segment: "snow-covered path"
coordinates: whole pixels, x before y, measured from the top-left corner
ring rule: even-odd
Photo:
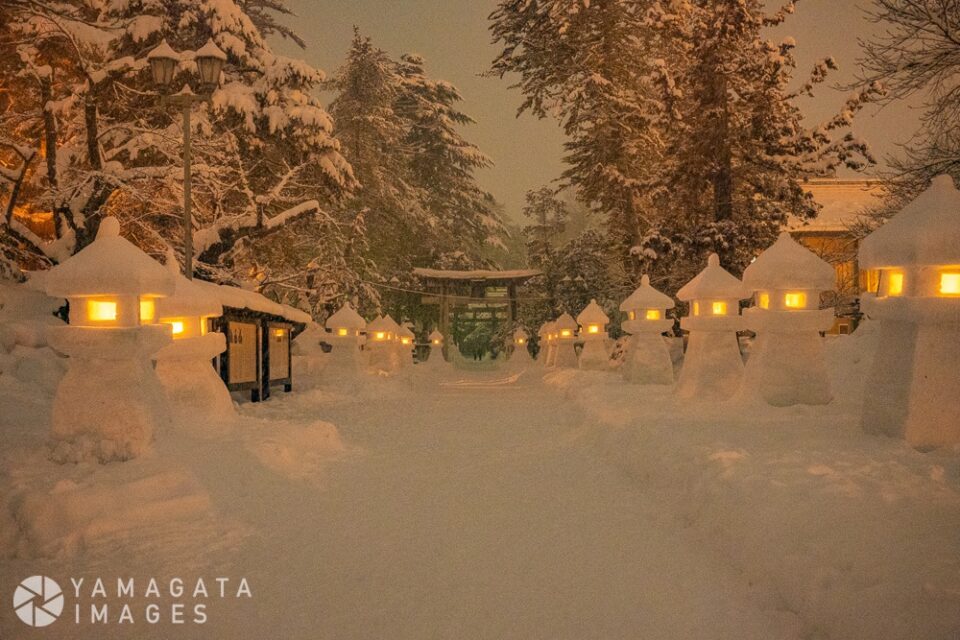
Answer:
[[[290,513],[290,495],[263,496],[278,507],[265,513],[259,527],[286,529],[282,535],[244,554],[245,573],[258,585],[255,605],[260,615],[252,621],[248,603],[239,603],[237,613],[250,637],[315,638],[793,638],[793,616],[762,612],[752,590],[658,515],[654,503],[638,492],[637,483],[597,459],[572,408],[538,381],[506,387],[438,390],[360,407],[349,404],[326,410],[322,417],[337,424],[345,440],[363,449],[335,466],[321,491],[302,495],[303,507]]]

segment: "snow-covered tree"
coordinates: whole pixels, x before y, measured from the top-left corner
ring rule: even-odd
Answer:
[[[459,133],[459,128],[474,123],[473,119],[457,109],[457,104],[463,100],[458,90],[448,82],[430,79],[425,74],[423,57],[413,54],[403,54],[396,68],[400,83],[394,109],[407,128],[403,148],[409,155],[410,180],[425,196],[424,207],[436,223],[435,235],[438,245],[449,250],[470,250],[477,254],[485,243],[500,244],[503,227],[491,195],[480,189],[476,182],[475,171],[492,165],[490,159]]]
[[[575,187],[579,198],[607,219],[612,240],[619,248],[617,255],[627,271],[635,270],[629,249],[639,243],[643,200],[649,194],[651,169],[659,159],[663,145],[657,130],[669,116],[670,82],[662,63],[649,53],[657,36],[646,17],[653,3],[635,0],[545,0],[529,1],[503,0],[491,15],[493,38],[503,47],[491,70],[501,76],[512,72],[520,75],[518,86],[525,96],[519,112],[529,111],[539,117],[557,116],[567,136],[563,184]]]
[[[53,214],[56,231],[54,242],[28,238],[38,253],[56,262],[90,242],[104,213],[117,214],[138,243],[158,253],[180,246],[179,210],[182,202],[180,115],[160,108],[144,55],[165,39],[177,50],[194,51],[211,38],[228,56],[220,87],[213,91],[211,103],[194,107],[194,233],[199,270],[226,280],[244,271],[253,258],[254,239],[263,238],[302,216],[317,215],[353,183],[349,165],[339,153],[330,117],[312,93],[324,76],[304,62],[275,54],[265,39],[272,33],[293,36],[274,19],[287,10],[281,0],[220,1],[178,0],[95,3],[68,0],[41,3],[15,0],[6,7],[8,18],[0,28],[0,58],[15,61],[12,68],[5,62],[3,82],[22,103],[0,122],[6,135],[43,152],[45,166],[29,177],[30,206]],[[184,56],[173,84],[177,89],[190,79],[191,58]]]
[[[565,228],[568,212],[566,203],[557,197],[556,191],[546,186],[526,193],[526,204],[523,209],[523,215],[531,220],[522,230],[526,238],[527,254],[531,266],[540,267],[550,263],[560,238]]]

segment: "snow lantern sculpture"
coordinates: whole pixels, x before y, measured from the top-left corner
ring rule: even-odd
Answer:
[[[744,271],[743,284],[754,293],[756,305],[743,313],[747,327],[758,334],[745,370],[748,389],[755,390],[772,406],[787,406],[797,404],[827,404],[832,397],[820,333],[832,327],[834,315],[833,309],[819,309],[820,293],[835,288],[835,272],[833,267],[799,244],[785,231],[772,246],[762,253]]]
[[[555,320],[553,326],[553,333],[555,337],[555,345],[554,366],[562,368],[578,368],[578,361],[575,346],[577,335],[578,323],[569,313],[564,313]]]
[[[539,349],[536,360],[541,367],[546,367],[549,355],[550,341],[550,322],[545,322],[540,327],[537,334],[539,339],[538,344]]]
[[[226,339],[224,333],[207,331],[208,319],[221,316],[223,312],[220,302],[210,296],[209,291],[183,276],[174,256],[170,253],[167,260],[167,268],[175,284],[172,295],[156,300],[156,312],[159,323],[170,326],[173,341],[156,353],[156,372],[165,392],[175,419],[185,426],[204,427],[213,424],[222,424],[235,416],[233,402],[223,381],[211,364],[212,360],[226,349]]]
[[[879,270],[879,290],[875,296],[865,295],[861,305],[867,316],[880,322],[879,343],[866,388],[862,425],[867,432],[903,438],[914,447],[923,449],[960,444],[960,376],[957,371],[960,360],[960,194],[949,176],[935,177],[928,189],[861,242],[859,253],[860,268]]]
[[[620,310],[626,313],[627,319],[622,324],[622,329],[631,336],[627,343],[624,363],[621,370],[625,379],[630,383],[667,385],[674,383],[673,366],[668,346],[662,334],[671,329],[674,321],[666,317],[667,310],[675,307],[674,300],[651,286],[649,276],[643,274],[640,285],[620,306]]]
[[[416,367],[417,371],[422,367],[429,371],[437,371],[447,368],[448,364],[444,358],[443,350],[444,338],[443,334],[435,329],[428,336],[430,347],[426,360]]]
[[[398,349],[401,365],[405,366],[413,363],[413,352],[416,342],[416,338],[415,334],[412,330],[410,323],[405,323],[398,326],[397,335]]]
[[[134,458],[147,450],[154,431],[164,415],[161,390],[150,357],[171,341],[171,325],[155,323],[157,300],[174,293],[175,281],[170,271],[119,235],[120,224],[114,217],[102,219],[95,242],[49,271],[44,284],[49,296],[67,298],[69,305],[69,325],[48,328],[48,341],[53,348],[70,357],[68,370],[58,386],[53,404],[51,436],[55,444],[51,457],[60,462],[93,459],[104,462]]]
[[[327,366],[332,368],[333,373],[354,372],[360,371],[360,348],[361,334],[366,327],[366,323],[349,302],[347,302],[326,320],[325,327],[328,333],[324,336],[326,341],[331,345],[331,350],[328,356]]]
[[[395,346],[396,342],[396,331],[399,327],[388,317],[379,316],[367,325],[367,337],[366,346],[369,352],[369,358],[368,363],[370,368],[378,372],[389,374],[393,373],[400,367],[399,360]]]
[[[716,253],[709,255],[707,267],[677,292],[677,298],[690,304],[690,314],[681,320],[682,329],[689,331],[689,340],[676,391],[682,397],[716,401],[729,398],[737,392],[742,384],[744,368],[736,332],[744,327],[739,311],[739,300],[749,297],[750,293],[741,281],[720,266]]]
[[[608,370],[610,365],[606,342],[608,335],[606,329],[609,319],[594,298],[590,302],[575,319],[580,327],[580,337],[583,342],[583,346],[579,356],[579,365],[580,369],[597,370]]]
[[[528,347],[529,335],[520,326],[514,331],[512,340],[513,344],[513,350],[509,361],[515,365],[527,366],[531,364],[533,360],[529,352]]]

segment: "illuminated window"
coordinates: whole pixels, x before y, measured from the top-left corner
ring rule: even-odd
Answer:
[[[588,333],[593,334],[598,334],[600,331],[600,327],[599,325],[591,324],[593,325],[588,325]]]
[[[562,337],[570,337],[572,334],[570,330],[564,329],[565,330],[561,330],[560,335]]]
[[[760,308],[765,309],[769,309],[770,299],[769,293],[763,292],[758,294],[757,299],[757,304]]]
[[[283,329],[275,329],[274,332],[274,336],[279,339],[283,338],[285,334],[285,330]]]
[[[521,345],[525,344],[525,339],[521,338],[517,339],[517,345]]]
[[[434,339],[431,344],[438,345],[440,344],[440,340],[438,339]]]
[[[801,308],[805,306],[806,302],[806,294],[802,293],[786,293],[784,299],[784,305],[788,308]]]
[[[384,340],[386,336],[385,332],[376,332],[375,335],[375,339],[378,340]]]
[[[634,320],[636,319],[636,315],[634,311],[629,311],[628,314],[628,319],[630,320]]]
[[[645,316],[647,320],[657,320],[661,319],[661,314],[660,310],[654,309],[650,309],[646,311]]]
[[[179,335],[183,333],[185,328],[183,321],[170,321],[169,323],[171,327],[173,335]]]
[[[94,321],[116,321],[117,317],[117,303],[110,301],[100,301],[92,300],[87,302],[87,315],[89,320]]]
[[[411,341],[410,338],[405,337],[401,337],[401,344],[406,345],[410,344]]]
[[[348,334],[348,330],[344,328],[341,328],[337,330],[337,335],[340,336],[347,336]]]
[[[153,299],[140,299],[139,306],[140,323],[149,323],[153,321],[155,314],[155,305]]]
[[[887,296],[899,296],[903,294],[904,278],[904,274],[901,272],[890,272],[888,277],[887,290]]]
[[[693,315],[697,316],[698,315],[700,314],[700,307],[699,302],[695,301],[693,304]]]
[[[947,272],[940,275],[940,285],[939,290],[942,295],[960,295],[960,272]]]
[[[727,303],[722,301],[717,301],[712,303],[712,315],[727,315]]]

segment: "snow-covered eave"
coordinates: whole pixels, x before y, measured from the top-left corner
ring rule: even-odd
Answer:
[[[442,280],[471,280],[475,281],[492,280],[525,280],[542,274],[540,270],[529,269],[500,271],[490,270],[470,270],[466,271],[456,270],[444,270],[425,268],[413,268],[413,274],[419,277]]]

